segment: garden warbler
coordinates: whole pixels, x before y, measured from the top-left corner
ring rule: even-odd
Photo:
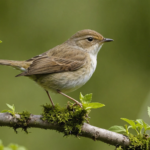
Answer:
[[[83,85],[90,79],[96,68],[97,62],[97,55],[104,42],[108,42],[113,41],[112,39],[104,38],[102,35],[95,31],[88,29],[83,30],[79,31],[75,34],[69,39],[60,45],[57,46],[51,49],[46,52],[36,56],[28,60],[24,61],[4,60],[0,60],[0,64],[3,65],[11,66],[14,68],[18,69],[23,72],[15,77],[24,76],[25,76],[29,77],[40,85],[46,91],[51,102],[54,107],[54,104],[48,92],[49,90],[63,95],[72,100],[77,104],[81,106],[82,107],[81,103],[65,94],[64,93],[70,92],[75,90],[79,88]]]

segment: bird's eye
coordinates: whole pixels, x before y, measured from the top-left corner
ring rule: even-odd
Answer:
[[[92,37],[88,37],[87,40],[89,41],[93,41],[93,38]]]

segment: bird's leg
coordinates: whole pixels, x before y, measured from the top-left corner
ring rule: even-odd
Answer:
[[[46,90],[45,90],[48,96],[53,107],[54,109],[54,104],[51,97],[50,96],[49,92]]]
[[[82,108],[82,104],[76,100],[69,96],[63,93],[59,90],[57,90],[58,93],[72,100],[78,105]]]

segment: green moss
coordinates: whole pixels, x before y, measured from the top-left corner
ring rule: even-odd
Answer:
[[[147,135],[140,136],[136,136],[132,134],[129,134],[128,137],[130,139],[131,145],[130,143],[129,147],[124,148],[120,146],[119,146],[115,149],[120,150],[150,150],[150,137]]]
[[[27,128],[28,128],[27,124],[28,126],[28,122],[30,118],[31,113],[30,113],[27,111],[23,111],[22,113],[18,113],[20,116],[20,118],[15,118],[19,121],[13,126],[15,127],[13,127],[16,133],[17,133],[17,128],[21,128],[27,133],[28,133]]]
[[[72,103],[68,103],[68,104],[67,108],[62,108],[56,104],[54,108],[50,105],[49,104],[43,105],[43,114],[42,112],[43,117],[42,120],[46,120],[50,123],[55,123],[62,127],[61,133],[62,132],[66,135],[72,134],[77,135],[79,135],[81,133],[81,129],[84,122],[88,120],[88,115],[89,111],[83,108],[81,108],[77,105],[75,106],[74,107]]]

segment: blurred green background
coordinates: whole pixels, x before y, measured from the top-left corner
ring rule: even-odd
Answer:
[[[98,65],[96,71],[88,83],[81,88],[74,92],[68,94],[78,100],[80,91],[84,94],[93,93],[93,101],[104,103],[106,107],[92,111],[90,115],[91,119],[90,124],[107,129],[113,125],[122,125],[125,123],[119,119],[123,117],[131,119],[135,119],[139,117],[144,117],[150,122],[147,117],[146,110],[150,102],[150,96],[149,92],[150,88],[150,0],[141,1],[137,0],[85,0],[76,1],[64,0],[66,1],[58,0],[0,0],[0,38],[3,42],[0,46],[0,59],[25,60],[30,58],[38,54],[42,53],[55,46],[62,43],[79,30],[86,29],[93,29],[105,36],[105,37],[114,39],[114,42],[105,44],[99,53],[98,58]],[[11,128],[1,126],[0,131],[1,135],[0,137],[6,145],[12,142],[17,143],[26,147],[30,150],[52,149],[73,150],[79,149],[96,150],[103,149],[112,150],[114,147],[101,142],[95,142],[89,139],[83,138],[79,139],[72,136],[64,138],[62,134],[50,130],[32,129],[28,129],[31,133],[27,135],[21,129],[17,135]],[[6,109],[6,103],[15,104],[17,112],[27,110],[34,114],[41,114],[41,104],[49,103],[49,99],[43,89],[25,77],[14,78],[19,72],[9,67],[4,66],[0,66],[0,110]],[[51,94],[55,103],[58,103],[62,106],[66,106],[68,99],[60,95]]]

